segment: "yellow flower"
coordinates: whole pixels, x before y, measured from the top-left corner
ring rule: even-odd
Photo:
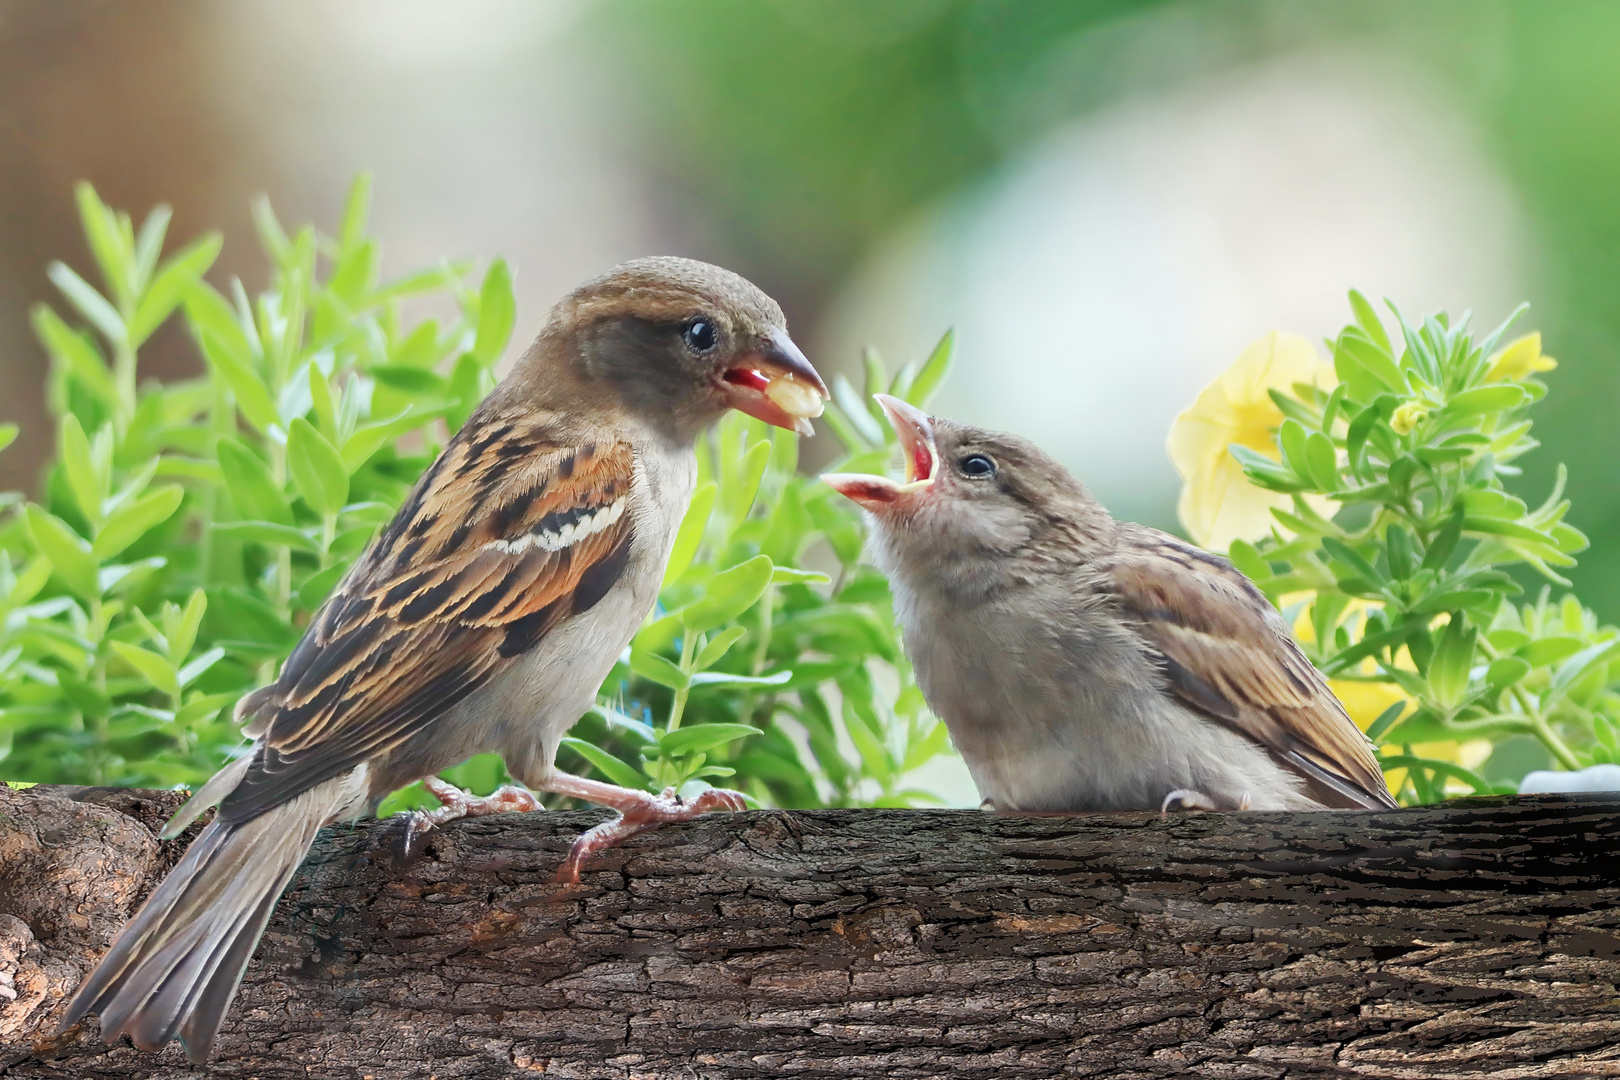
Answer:
[[[1278,459],[1273,433],[1285,418],[1266,392],[1270,389],[1288,390],[1294,383],[1313,383],[1325,389],[1337,384],[1331,368],[1320,360],[1311,342],[1302,336],[1275,330],[1249,345],[1229,368],[1201,392],[1195,403],[1176,418],[1168,439],[1168,452],[1184,482],[1178,508],[1180,518],[1192,539],[1209,550],[1226,551],[1234,539],[1254,539],[1267,535],[1273,523],[1271,508],[1290,508],[1292,497],[1260,488],[1250,483],[1227,448],[1234,443]],[[1329,517],[1335,505],[1319,496],[1306,496],[1313,506]]]
[[[1541,336],[1538,331],[1521,337],[1512,342],[1494,356],[1486,376],[1486,381],[1522,380],[1535,373],[1553,370],[1557,365],[1556,360],[1541,353]]]

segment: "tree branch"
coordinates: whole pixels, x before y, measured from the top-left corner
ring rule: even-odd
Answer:
[[[211,1075],[248,1078],[567,1077],[1146,1077],[1620,1077],[1619,799],[1539,796],[1378,813],[1134,814],[1029,818],[964,811],[775,811],[717,815],[640,836],[591,863],[582,886],[564,889],[550,881],[570,841],[600,813],[538,813],[462,821],[430,835],[420,858],[398,865],[389,822],[326,830],[282,902],[228,1019]],[[9,1078],[197,1076],[174,1047],[157,1056],[97,1043],[95,1021],[55,1045],[43,1039],[66,994],[181,847],[152,838],[174,794],[0,791],[0,970],[11,974],[19,997],[0,1012],[0,1073]]]

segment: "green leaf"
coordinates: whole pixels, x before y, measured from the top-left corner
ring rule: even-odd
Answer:
[[[1493,661],[1487,669],[1486,680],[1493,688],[1499,690],[1517,683],[1531,671],[1531,665],[1523,659],[1515,656],[1506,656]]]
[[[211,720],[225,707],[233,704],[240,695],[234,692],[226,693],[196,695],[175,714],[175,723],[183,727],[190,727],[204,721]]]
[[[293,246],[279,222],[267,197],[260,195],[251,202],[251,214],[262,245],[277,267],[286,267],[293,261]]]
[[[29,504],[25,510],[25,519],[30,535],[64,583],[76,594],[87,601],[100,597],[97,565],[90,553],[90,545],[76,534],[66,523],[35,504]]]
[[[695,687],[746,686],[779,686],[790,682],[793,674],[791,670],[784,670],[765,676],[736,675],[723,672],[705,672],[693,675],[690,680],[690,686]]]
[[[59,428],[58,453],[69,488],[79,509],[86,519],[93,524],[101,522],[102,504],[106,496],[105,484],[95,461],[90,442],[75,414],[69,413],[62,418]]]
[[[910,403],[923,408],[943,383],[951,368],[954,350],[954,328],[945,333],[932,351],[908,389],[904,399]]]
[[[123,507],[105,522],[97,534],[91,548],[92,557],[103,562],[116,557],[152,529],[170,518],[183,502],[184,490],[180,485],[170,484],[157,487],[133,502]]]
[[[340,250],[344,252],[352,251],[363,241],[369,216],[373,178],[369,172],[360,172],[354,179],[348,192],[339,228],[338,238]]]
[[[700,672],[706,670],[723,658],[733,645],[746,634],[746,628],[734,626],[724,630],[707,643],[698,655],[693,669]]]
[[[1335,491],[1339,486],[1336,451],[1331,438],[1320,432],[1310,432],[1305,440],[1305,451],[1309,468],[1309,474],[1320,491],[1329,492]]]
[[[296,417],[291,422],[288,433],[287,458],[289,471],[301,495],[316,512],[324,516],[336,515],[347,502],[350,483],[348,471],[340,452],[303,417]]]
[[[1307,440],[1307,431],[1299,421],[1285,418],[1278,430],[1277,439],[1282,452],[1284,463],[1299,477],[1308,481],[1313,481],[1306,444]]]
[[[1450,623],[1443,633],[1428,670],[1428,679],[1435,701],[1447,710],[1457,707],[1462,701],[1468,685],[1470,667],[1474,656],[1475,632],[1467,626],[1460,613],[1453,613]]]
[[[487,371],[471,353],[463,353],[457,360],[446,383],[444,394],[452,403],[447,411],[447,423],[452,431],[459,430],[476,408],[483,395]]]
[[[630,663],[631,670],[638,675],[651,681],[675,690],[685,689],[688,684],[688,676],[674,663],[652,651],[633,645],[631,652]]]
[[[471,351],[480,362],[488,366],[499,360],[506,348],[515,322],[515,300],[513,295],[511,274],[504,259],[496,259],[491,264],[481,284],[479,299],[479,315],[475,341]]]
[[[1254,544],[1246,540],[1236,539],[1229,547],[1228,558],[1238,570],[1251,580],[1258,584],[1269,580],[1273,575],[1271,568],[1262,557]]]
[[[1245,475],[1259,485],[1268,489],[1285,493],[1291,493],[1306,490],[1309,485],[1291,469],[1276,462],[1271,459],[1237,443],[1228,445],[1228,451],[1244,470]]]
[[[338,563],[314,574],[299,587],[297,597],[300,606],[312,611],[318,609],[348,570],[348,563]]]
[[[318,428],[324,436],[335,437],[338,431],[337,412],[335,403],[332,397],[329,379],[317,363],[309,363],[306,369],[312,409],[316,417]]]
[[[205,358],[209,364],[224,380],[230,388],[243,415],[260,433],[266,433],[279,424],[279,415],[268,387],[251,365],[251,359],[234,350],[229,341],[206,326],[197,326],[198,336]]]
[[[281,488],[274,480],[267,465],[248,447],[229,437],[218,440],[217,458],[232,500],[243,518],[290,527],[294,523],[291,509]]]
[[[390,364],[371,367],[366,371],[381,384],[414,396],[443,396],[447,380],[434,372],[417,367]]]
[[[285,546],[317,555],[321,550],[320,545],[304,532],[292,526],[266,521],[249,520],[216,523],[211,527],[215,533],[238,540]]]
[[[699,486],[694,493],[686,513],[677,532],[663,578],[665,586],[677,580],[691,564],[702,541],[718,491],[717,485],[711,481]]]
[[[236,311],[224,297],[203,279],[192,280],[183,299],[185,317],[193,333],[199,337],[205,328],[221,340],[219,344],[242,363],[251,367],[254,362],[257,330],[251,326],[251,319],[244,325],[244,313]],[[240,294],[241,303],[246,304],[246,294]]]
[[[117,214],[102,202],[91,184],[81,180],[74,186],[75,200],[89,248],[107,284],[121,301],[132,299],[131,292],[135,278],[133,245],[125,242]]]
[[[185,606],[180,612],[174,631],[168,635],[171,651],[171,659],[183,658],[191,652],[207,606],[207,596],[202,588],[194,589]]]
[[[54,261],[47,270],[47,275],[76,309],[112,344],[121,345],[125,343],[127,334],[123,321],[114,307],[99,293],[64,263]]]
[[[135,292],[140,293],[149,287],[160,257],[168,226],[172,218],[172,209],[161,204],[152,209],[143,223],[133,247]]]
[[[1528,402],[1528,397],[1523,387],[1510,383],[1480,387],[1458,394],[1447,403],[1444,410],[1445,415],[1455,417],[1504,412],[1514,409]]]
[[[1333,537],[1323,537],[1322,542],[1323,549],[1333,558],[1349,567],[1352,572],[1370,582],[1380,586],[1388,583],[1390,577],[1379,570],[1361,554],[1347,544]]]
[[[179,669],[177,673],[177,681],[181,687],[188,686],[197,679],[216,663],[225,656],[225,649],[216,646],[194,658]]]
[[[1549,703],[1563,696],[1573,684],[1598,663],[1607,661],[1620,647],[1620,638],[1589,646],[1564,662],[1555,673],[1543,702]]]
[[[674,757],[707,752],[724,744],[764,733],[759,729],[746,724],[728,723],[705,723],[658,734],[659,749],[665,756]]]
[[[1387,355],[1393,355],[1391,342],[1374,308],[1359,291],[1352,289],[1349,293],[1349,301],[1357,323],[1366,335]]]
[[[771,442],[762,438],[750,447],[737,467],[736,484],[726,492],[728,516],[734,521],[739,521],[747,515],[753,504],[770,457]]]
[[[389,442],[424,426],[430,421],[446,412],[447,406],[426,407],[419,403],[406,405],[401,412],[387,419],[358,427],[344,444],[342,454],[347,469],[353,473]]]
[[[895,773],[886,750],[876,732],[872,730],[847,698],[843,710],[845,728],[861,759],[865,774],[881,782],[889,781]]]
[[[129,329],[129,345],[137,348],[168,318],[197,280],[212,266],[222,247],[222,237],[217,233],[208,233],[183,249],[167,262],[152,281],[136,310]]]
[[[1422,562],[1423,569],[1442,570],[1455,550],[1462,534],[1464,523],[1463,507],[1459,504],[1456,509],[1448,518],[1446,524],[1430,544]]]
[[[760,555],[710,578],[702,597],[686,607],[680,613],[688,633],[701,633],[729,623],[757,602],[769,586],[774,566],[768,556]]]
[[[112,375],[90,338],[68,327],[47,304],[37,303],[30,308],[31,320],[37,336],[57,365],[67,372],[97,400],[107,407],[116,406],[118,394]]]
[[[831,578],[827,574],[816,571],[797,569],[780,565],[775,565],[772,572],[771,584],[827,584],[831,582]]]
[[[172,697],[179,693],[180,685],[175,667],[167,658],[149,650],[121,641],[111,641],[112,648],[124,661],[134,668],[155,688]]]
[[[648,789],[649,779],[637,769],[589,742],[573,737],[565,737],[559,742],[582,756],[603,774],[612,783],[634,790]]]
[[[1362,400],[1371,400],[1384,390],[1400,394],[1408,393],[1407,380],[1392,357],[1388,348],[1380,346],[1368,338],[1352,333],[1341,335],[1337,346],[1373,378],[1378,384],[1377,390]]]

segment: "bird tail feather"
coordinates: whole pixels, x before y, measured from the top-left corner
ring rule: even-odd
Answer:
[[[191,1062],[204,1063],[255,948],[284,889],[323,825],[357,811],[367,795],[363,765],[245,822],[213,822],[200,833],[181,860],[120,933],[104,958],[77,991],[61,1023],[65,1029],[90,1011],[100,1013],[104,1041],[126,1032],[138,1048],[154,1052],[178,1036]]]

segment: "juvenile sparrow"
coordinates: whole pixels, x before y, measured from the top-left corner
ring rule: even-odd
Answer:
[[[1026,440],[928,416],[904,402],[878,394],[906,456],[906,482],[873,476],[829,475],[824,480],[871,512],[870,557],[888,575],[904,643],[929,706],[946,724],[985,801],[1000,810],[1057,811],[1167,808],[1234,809],[1393,808],[1372,747],[1291,638],[1288,626],[1261,593],[1227,561],[1151,528],[1114,520],[1065,469]]]
[[[156,1050],[178,1036],[192,1062],[203,1062],[277,900],[322,825],[371,812],[386,794],[480,752],[499,751],[513,776],[532,791],[561,793],[617,809],[621,816],[579,838],[564,867],[572,877],[588,852],[660,822],[686,819],[713,808],[741,809],[741,795],[714,789],[687,803],[670,791],[659,796],[555,772],[554,754],[653,605],[675,532],[694,488],[696,436],[729,407],[803,433],[827,394],[821,380],[788,336],[779,305],[737,274],[687,259],[655,258],[630,262],[579,288],[552,309],[535,343],[463,426],[315,617],[273,684],[244,697],[236,710],[254,749],[209,780],[167,826],[171,837],[216,802],[219,813],[123,931],[71,1001],[62,1026],[98,1011],[106,1040],[126,1032],[141,1049]],[[429,787],[447,804],[424,820],[539,806],[530,792],[511,787],[479,800],[431,778]]]

